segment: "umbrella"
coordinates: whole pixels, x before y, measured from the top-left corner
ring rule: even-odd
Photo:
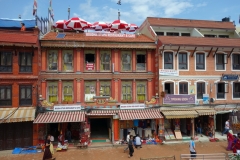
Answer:
[[[56,28],[66,30],[71,30],[71,28],[67,27],[66,24],[67,21],[65,20],[58,20],[53,27]]]
[[[74,17],[70,19],[66,22],[67,27],[69,27],[75,30],[83,30],[88,27],[87,21],[84,20],[78,17]]]
[[[87,22],[87,26],[86,29],[92,29],[93,28],[93,24],[89,22]]]
[[[112,24],[111,29],[116,30],[123,30],[127,28],[128,25],[129,24],[122,20],[116,20],[111,23],[111,26]]]
[[[96,30],[94,31],[99,31],[110,28],[111,24],[110,24],[103,22],[96,22],[94,23],[93,24],[93,28]]]
[[[132,32],[136,31],[137,28],[138,30],[138,26],[134,24],[128,24],[127,28],[126,29],[127,31]]]

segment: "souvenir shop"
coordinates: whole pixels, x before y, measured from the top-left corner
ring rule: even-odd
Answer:
[[[120,110],[118,114],[119,116],[119,139],[123,140],[127,140],[126,139],[128,132],[130,132],[130,135],[136,136],[138,134],[141,139],[145,142],[151,139],[152,140],[159,140],[159,136],[162,136],[163,132],[163,118],[161,114],[159,109],[134,109],[130,110]]]

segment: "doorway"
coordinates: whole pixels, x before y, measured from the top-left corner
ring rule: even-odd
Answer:
[[[91,138],[98,139],[109,139],[109,131],[111,128],[111,119],[109,118],[92,118],[91,117],[90,122]]]

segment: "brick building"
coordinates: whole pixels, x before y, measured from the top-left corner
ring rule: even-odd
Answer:
[[[162,96],[159,101],[159,105],[166,107],[161,107],[161,111],[165,117],[165,129],[180,131],[187,134],[187,125],[192,123],[192,134],[195,130],[194,119],[196,118],[202,120],[202,130],[209,123],[215,126],[215,130],[222,131],[224,126],[225,121],[229,118],[229,113],[237,108],[240,97],[240,84],[239,80],[240,66],[240,36],[233,23],[229,21],[229,18],[225,18],[221,21],[196,20],[186,19],[176,19],[168,18],[148,17],[140,27],[138,34],[144,34],[155,41],[157,44],[156,62],[155,60],[156,71],[155,92]]]
[[[37,104],[38,74],[38,58],[39,44],[38,37],[39,31],[36,27],[35,29],[29,28],[25,31],[20,31],[20,27],[18,30],[13,30],[5,28],[0,30],[0,99],[0,150],[8,150],[17,147],[31,146],[33,141],[33,127],[32,123],[35,117],[35,108]]]

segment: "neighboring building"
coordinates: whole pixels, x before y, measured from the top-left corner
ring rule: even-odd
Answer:
[[[65,134],[66,129],[70,129],[73,134],[72,138],[79,139],[79,131],[84,123],[78,122],[85,122],[90,124],[90,138],[93,140],[97,138],[113,141],[125,138],[127,132],[127,128],[133,128],[133,119],[155,119],[163,118],[158,110],[154,109],[144,110],[146,101],[149,101],[147,107],[155,106],[158,99],[152,98],[157,95],[154,91],[155,75],[155,66],[154,68],[156,46],[153,40],[143,35],[108,33],[86,33],[66,32],[62,33],[50,32],[41,39],[41,69],[39,77],[41,84],[41,94],[44,101],[43,105],[46,109],[44,113],[39,113],[34,122],[37,128],[41,128],[46,133],[50,133],[57,137],[61,131]],[[131,110],[121,110],[122,108]],[[58,111],[66,111],[64,112],[56,112]]]
[[[9,150],[18,147],[32,146],[33,142],[33,121],[35,117],[35,109],[37,105],[38,73],[38,59],[39,43],[38,38],[39,30],[36,28],[28,28],[28,25],[26,26],[27,30],[25,31],[20,31],[20,23],[19,24],[18,28],[7,29],[9,28],[0,29],[0,97],[0,150]],[[4,25],[1,20],[0,28]],[[3,23],[6,24],[7,22]]]
[[[197,116],[202,122],[202,129],[209,123],[213,126],[215,121],[215,129],[219,131],[223,131],[224,123],[229,117],[229,112],[237,108],[240,98],[240,84],[239,80],[240,66],[240,36],[232,22],[229,22],[229,18],[225,18],[221,21],[196,20],[186,19],[160,18],[156,17],[148,17],[141,26],[137,34],[145,34],[156,42],[157,46],[157,57],[155,63],[156,69],[156,73],[160,77],[156,77],[155,92],[162,96],[159,101],[159,106],[167,106],[160,109],[165,117],[165,129],[179,131],[180,129],[182,133],[187,133],[187,124],[192,123],[192,135],[194,132],[195,125],[194,120]]]

